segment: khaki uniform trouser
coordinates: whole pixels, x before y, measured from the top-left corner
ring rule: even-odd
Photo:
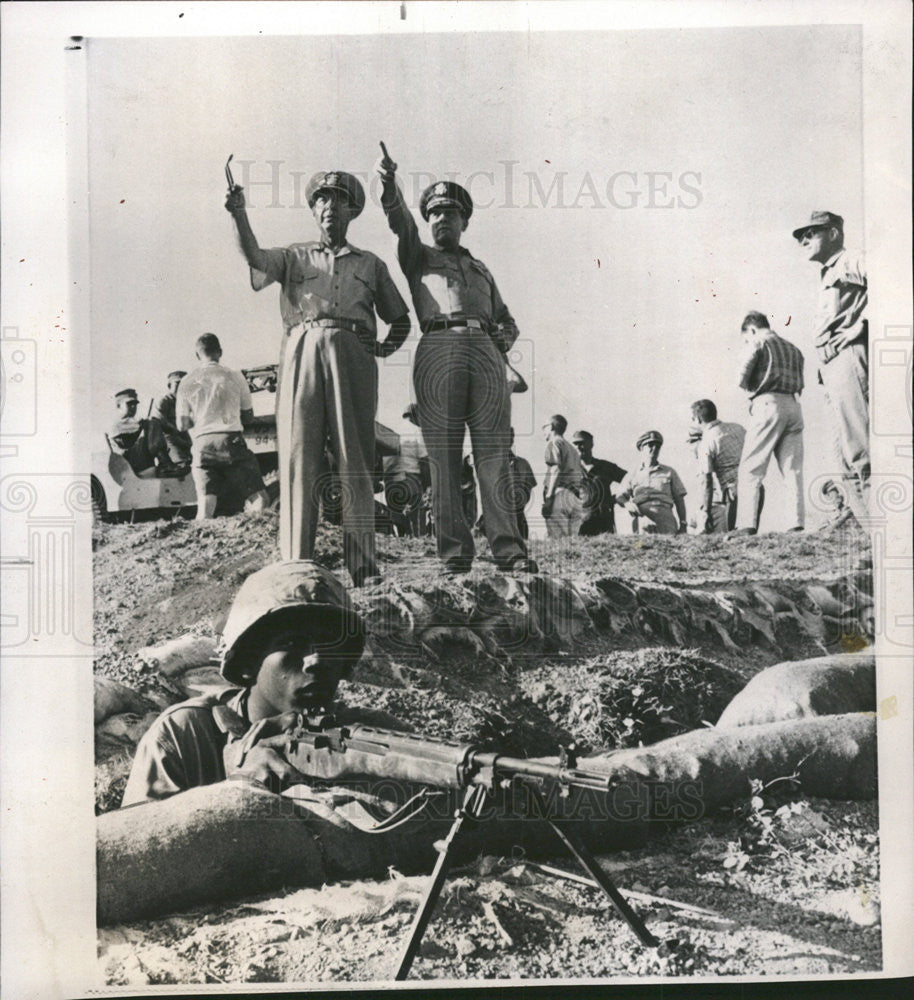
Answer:
[[[469,564],[475,555],[471,526],[465,518],[461,494],[461,471],[465,430],[469,429],[486,535],[496,563],[507,564],[526,556],[526,546],[518,527],[508,456],[510,432],[510,398],[506,384],[504,359],[486,332],[465,327],[425,332],[416,351],[413,379],[423,437],[429,460],[438,555],[445,564]]]
[[[321,499],[334,489],[325,454],[327,441],[336,460],[341,499],[345,567],[352,573],[375,574],[375,524],[372,474],[375,461],[375,423],[378,377],[375,359],[353,331],[330,328],[293,329],[282,341],[276,411],[279,466],[280,554],[283,560],[313,558]]]
[[[833,419],[834,445],[836,459],[849,504],[861,524],[868,513],[870,477],[868,350],[865,343],[852,343],[842,350],[829,363],[821,365],[820,376]]]
[[[577,494],[567,487],[557,487],[554,493],[554,500],[551,513],[545,517],[548,538],[570,537],[578,535],[583,521],[583,503]]]

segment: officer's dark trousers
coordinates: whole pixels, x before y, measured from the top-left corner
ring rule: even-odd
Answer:
[[[457,569],[469,568],[475,554],[471,527],[464,515],[461,494],[461,470],[465,428],[469,428],[486,536],[497,564],[506,568],[516,559],[526,557],[526,545],[519,532],[512,492],[508,456],[510,433],[510,396],[506,385],[504,359],[485,332],[463,327],[424,333],[417,349],[413,376],[421,428],[429,457],[438,554],[447,567]]]

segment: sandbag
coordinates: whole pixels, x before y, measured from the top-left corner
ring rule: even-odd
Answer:
[[[136,657],[141,663],[158,670],[163,674],[170,677],[182,673],[191,668],[205,665],[216,656],[217,642],[214,638],[189,633],[160,644],[141,648],[136,653]]]
[[[111,716],[123,713],[144,714],[154,707],[148,699],[118,681],[102,676],[94,676],[94,724],[97,726]]]
[[[431,872],[437,857],[436,844],[448,835],[461,794],[449,792],[419,817],[392,831],[376,835],[351,826],[331,803],[334,793],[309,795],[306,790],[296,800],[244,782],[226,781],[182,792],[164,800],[139,804],[97,817],[97,918],[100,925],[154,917],[210,902],[242,897],[286,886],[317,886],[336,880],[387,876],[392,866],[405,875]],[[516,857],[544,856],[562,849],[553,830],[540,819],[522,819],[493,807],[482,822],[465,824],[451,854],[453,864],[466,863],[484,852]],[[645,826],[636,820],[621,824],[595,823],[587,838],[594,849],[633,847],[645,840]]]
[[[690,803],[686,811],[692,813],[696,796],[700,801],[703,815],[748,795],[750,779],[756,778],[764,782],[798,773],[801,794],[816,797],[857,800],[876,798],[878,788],[876,758],[876,718],[872,713],[851,713],[729,729],[712,728],[690,732],[647,747],[622,750],[586,761],[606,770],[619,784],[643,782],[668,802],[671,794]],[[662,812],[671,812],[663,802],[650,800],[650,818],[663,819]],[[670,819],[698,819],[698,815],[670,815]]]
[[[436,844],[449,830],[454,806],[453,796],[422,817],[381,836],[356,830],[323,804],[295,802],[248,783],[227,781],[183,792],[168,799],[104,814],[97,820],[98,921],[100,925],[164,914],[199,904],[270,890],[284,885],[315,886],[334,879],[384,876],[391,865],[407,875],[431,870]],[[767,781],[799,772],[802,794],[845,799],[874,798],[877,790],[875,716],[860,713],[725,730],[699,730],[653,745],[586,759],[580,766],[606,773],[613,783],[610,795],[571,796],[555,800],[595,851],[608,851],[641,842],[651,822],[691,821],[748,795],[750,778]],[[494,809],[487,822],[464,827],[453,861],[469,860],[481,851],[518,856],[556,855],[563,851],[548,824]]]
[[[777,664],[756,675],[728,704],[717,723],[718,728],[765,724],[782,720],[860,712],[873,712],[876,708],[875,661],[873,654],[840,654]]]

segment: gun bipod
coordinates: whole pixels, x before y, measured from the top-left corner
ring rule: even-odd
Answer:
[[[450,865],[450,852],[464,822],[478,820],[490,794],[484,786],[470,786],[466,791],[462,805],[456,812],[454,821],[447,836],[440,847],[438,859],[431,875],[431,880],[414,918],[407,941],[402,951],[395,977],[398,982],[406,979],[432,915],[433,910],[445,882]],[[557,822],[549,820],[550,825],[570,852],[606,894],[617,911],[633,930],[641,943],[648,947],[658,947],[659,941],[648,929],[640,916],[628,903],[603,870],[577,831],[562,828]],[[530,790],[537,799],[544,816],[546,805],[539,790],[531,786]]]

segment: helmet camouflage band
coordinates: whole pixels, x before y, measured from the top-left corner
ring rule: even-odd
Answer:
[[[336,655],[345,659],[347,672],[357,662],[364,648],[365,638],[364,625],[342,584],[325,568],[310,560],[293,560],[273,564],[253,573],[244,581],[235,598],[224,627],[221,672],[226,679],[235,683],[246,683],[245,669],[252,666],[241,653],[269,636],[275,629],[293,626],[306,631],[309,624],[318,625],[325,631],[329,621],[339,625],[339,643],[336,647]]]

